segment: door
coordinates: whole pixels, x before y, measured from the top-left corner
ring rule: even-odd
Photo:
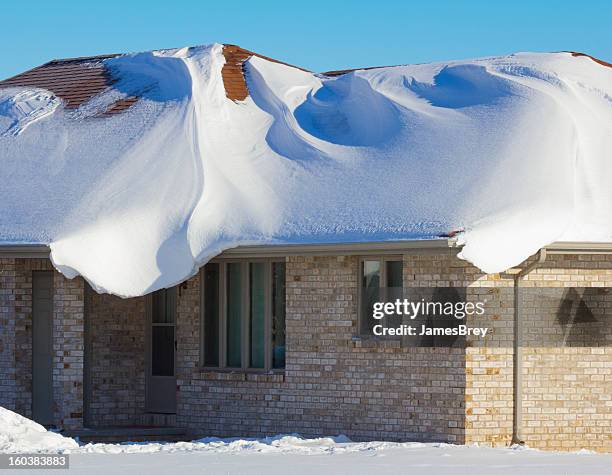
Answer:
[[[34,271],[32,278],[32,346],[33,350],[32,371],[32,405],[33,419],[40,424],[48,426],[53,424],[53,394],[52,390],[53,344],[53,272],[49,271]]]
[[[148,412],[172,414],[176,412],[176,388],[175,365],[176,335],[176,288],[159,290],[152,294],[149,300],[149,313],[147,356],[147,376],[146,407]]]

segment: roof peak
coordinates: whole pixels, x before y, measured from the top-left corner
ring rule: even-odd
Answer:
[[[94,96],[112,85],[113,79],[109,70],[104,64],[105,60],[137,53],[116,53],[108,54],[59,59],[55,59],[29,70],[0,82],[0,87],[18,86],[43,88],[53,92],[63,100],[67,108],[76,108]],[[222,52],[226,60],[221,72],[227,98],[236,101],[244,101],[249,95],[248,85],[244,69],[245,61],[254,56],[273,62],[305,71],[310,72],[306,69],[253,52],[234,44],[222,44]],[[120,112],[128,108],[138,100],[135,96],[119,101],[106,112],[115,113]],[[377,66],[324,72],[320,74],[331,77],[339,76],[356,71],[382,68],[391,66]],[[573,56],[584,56],[604,66],[612,67],[612,64],[603,61],[584,53],[568,51]]]

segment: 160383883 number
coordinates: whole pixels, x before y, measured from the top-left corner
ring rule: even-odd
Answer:
[[[69,469],[69,454],[0,454],[0,469],[48,469]]]

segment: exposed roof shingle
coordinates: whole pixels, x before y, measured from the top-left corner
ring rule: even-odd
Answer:
[[[45,89],[54,93],[64,101],[66,108],[74,109],[112,85],[114,81],[110,71],[105,65],[104,60],[120,56],[117,54],[54,60],[5,80],[0,81],[0,87],[23,86],[30,86]],[[249,95],[243,66],[245,61],[254,56],[283,64],[287,64],[230,44],[223,46],[223,52],[226,62],[222,69],[222,76],[227,97],[235,101],[242,101]],[[114,114],[126,110],[137,101],[138,97],[132,97],[122,99],[109,106],[104,114]]]
[[[93,57],[62,60],[55,60],[0,82],[0,87],[21,86],[31,86],[45,89],[54,93],[64,101],[67,108],[76,108],[90,98],[104,90],[112,84],[112,80],[107,69],[104,65],[103,60],[117,55],[106,55]]]

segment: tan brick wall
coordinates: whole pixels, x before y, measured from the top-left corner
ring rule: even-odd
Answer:
[[[292,431],[310,435],[344,433],[356,439],[429,440],[506,445],[510,441],[512,425],[512,358],[513,278],[508,274],[485,275],[450,252],[435,254],[404,255],[404,279],[407,286],[467,286],[470,299],[487,299],[487,316],[467,322],[492,327],[494,338],[485,346],[477,339],[469,340],[467,349],[404,348],[399,341],[375,341],[353,338],[357,333],[358,258],[354,257],[295,257],[287,258],[287,371],[277,375],[202,371],[199,365],[199,276],[193,277],[180,286],[177,316],[178,423],[212,436],[250,436]],[[527,347],[523,349],[523,436],[529,445],[542,448],[565,449],[586,448],[612,451],[612,354],[610,312],[602,311],[597,324],[578,326],[570,333],[544,305],[526,303],[523,310]],[[131,423],[143,406],[144,299],[122,300],[107,296],[94,296],[92,318],[95,314],[92,366],[96,374],[90,396],[97,421]],[[0,271],[0,403],[28,415],[31,402],[31,320],[31,268],[49,268],[48,261],[2,259]],[[57,419],[67,425],[79,425],[82,396],[82,279],[68,281],[56,272],[56,375]],[[526,289],[541,287],[559,288],[559,299],[568,287],[612,287],[612,256],[568,256],[551,255],[541,269],[534,270],[520,285]]]
[[[610,401],[612,390],[612,352],[609,347],[605,348],[572,347],[568,348],[525,348],[524,353],[523,429],[522,434],[528,446],[558,450],[576,450],[582,448],[612,452],[612,407]]]
[[[219,436],[255,435],[296,432],[311,436],[342,433],[356,439],[435,440],[463,443],[465,364],[462,349],[401,348],[398,342],[354,341],[357,330],[358,259],[354,257],[292,257],[287,260],[287,331],[286,370],[284,375],[253,375],[239,372],[231,373],[205,372],[198,369],[199,347],[199,282],[196,276],[181,291],[178,316],[179,346],[179,398],[178,423]]]
[[[537,308],[529,309],[530,303],[523,300],[531,288],[559,288],[560,292],[551,293],[558,301],[563,298],[563,290],[572,287],[612,287],[612,256],[594,255],[550,255],[542,267],[533,271],[520,284],[522,297],[521,316],[523,323],[523,414],[522,435],[529,446],[547,449],[571,450],[583,447],[596,450],[612,451],[612,310],[612,301],[607,297],[603,298],[605,308],[597,317],[598,321],[574,325],[571,330],[555,321],[555,315],[539,302]],[[469,325],[493,326],[494,339],[485,346],[478,340],[471,341],[466,350],[466,399],[465,442],[506,446],[511,441],[513,401],[512,396],[513,372],[512,328],[513,318],[513,277],[509,274],[484,275],[475,267],[458,259],[451,253],[438,256],[405,256],[404,278],[408,285],[464,286],[468,288],[468,299],[488,300],[486,317],[468,319]]]
[[[124,299],[106,294],[101,295],[88,288],[87,295],[88,343],[89,409],[87,424],[92,427],[130,425],[142,425],[145,406],[145,297]]]
[[[468,443],[479,442],[479,443],[506,444],[510,441],[512,433],[512,327],[513,309],[512,278],[503,278],[497,274],[487,275],[468,263],[457,258],[453,250],[435,255],[428,254],[404,255],[404,286],[409,287],[452,287],[467,288],[467,299],[471,301],[487,301],[485,316],[478,318],[474,317],[467,319],[467,325],[490,327],[494,333],[495,342],[491,348],[482,347],[482,342],[475,338],[468,339],[466,348],[461,352],[465,363],[465,386],[464,441]]]
[[[17,392],[15,409],[21,413],[31,415],[32,405],[32,374],[31,370],[32,352],[32,272],[41,270],[45,271],[52,269],[51,263],[45,259],[17,259],[16,264],[15,315],[16,370]]]
[[[0,405],[4,405],[30,418],[32,411],[32,373],[31,369],[32,353],[32,272],[39,270],[50,270],[51,266],[49,261],[45,259],[0,259],[0,315],[10,317],[1,322],[0,354],[4,352],[5,357],[3,373],[12,384],[12,393],[0,398]]]
[[[561,300],[568,296],[565,290],[574,287],[612,287],[612,257],[597,255],[550,255],[541,267],[533,271],[520,283],[522,332],[523,392],[522,437],[529,446],[546,449],[569,450],[585,448],[612,452],[612,407],[610,401],[612,390],[612,300],[607,296],[584,296],[585,300],[600,299],[590,308],[600,308],[591,322],[577,322],[572,326],[561,324],[556,313]],[[505,446],[510,439],[512,422],[512,348],[506,345],[492,345],[488,348],[467,348],[468,384],[466,399],[466,441]],[[505,321],[510,329],[513,313],[496,311],[497,323]],[[506,274],[495,277],[498,286],[512,285],[512,276]],[[547,294],[552,303],[549,307],[541,298]],[[510,301],[504,308],[514,309]],[[481,278],[473,285],[483,285]],[[540,288],[537,294],[533,294],[535,288]]]
[[[0,318],[9,315],[5,326],[3,320],[0,342],[0,371],[9,377],[3,377],[0,387],[4,388],[7,384],[14,389],[12,395],[0,389],[0,404],[31,418],[32,389],[32,272],[38,270],[48,270],[53,269],[48,259],[0,259]],[[53,346],[54,355],[53,366],[54,422],[60,427],[73,428],[82,426],[83,401],[83,279],[68,280],[56,271],[54,275]]]
[[[568,296],[567,289],[574,287],[589,287],[594,288],[584,298],[593,314],[571,326],[559,324],[557,315],[539,301],[537,311],[524,311],[525,327],[524,337],[528,346],[523,349],[523,408],[523,436],[529,446],[561,450],[574,450],[582,447],[595,450],[612,451],[612,317],[612,294],[607,291],[612,289],[612,256],[592,255],[576,256],[550,256],[545,265],[528,276],[524,286],[558,288],[557,292],[546,291],[563,299]],[[532,335],[541,335],[539,340]]]
[[[55,354],[53,376],[56,421],[59,426],[65,428],[79,428],[83,426],[83,370],[84,348],[84,281],[81,277],[70,280],[55,271],[54,276],[54,325],[53,346]]]

